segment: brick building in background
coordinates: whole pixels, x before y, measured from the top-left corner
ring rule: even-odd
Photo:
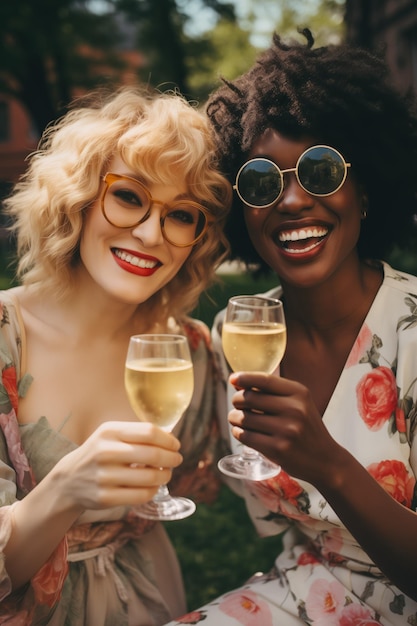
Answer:
[[[22,106],[19,102],[5,95],[0,94],[0,194],[4,195],[12,182],[14,182],[24,169],[26,156],[36,147],[39,137],[32,127],[30,119]]]
[[[25,158],[37,147],[40,137],[22,105],[14,99],[0,92],[0,200],[26,169]],[[139,52],[132,50],[122,50],[120,55],[127,64],[126,69],[117,73],[118,84],[132,84],[138,80],[138,70],[143,63],[143,57]],[[73,93],[73,97],[81,96],[81,92]],[[113,75],[111,69],[109,75]]]

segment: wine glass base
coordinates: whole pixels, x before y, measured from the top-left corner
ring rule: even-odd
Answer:
[[[195,503],[187,498],[179,497],[171,497],[160,502],[151,501],[143,505],[134,508],[139,516],[147,519],[163,521],[170,521],[183,519],[193,514],[196,509]]]
[[[245,459],[244,455],[236,454],[228,455],[219,460],[218,467],[222,473],[228,476],[239,479],[244,479],[254,481],[259,481],[274,477],[280,473],[281,467],[273,463],[264,457],[253,459]]]

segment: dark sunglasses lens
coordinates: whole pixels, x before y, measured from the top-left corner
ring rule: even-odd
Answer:
[[[307,151],[301,158],[298,165],[298,174],[299,180],[303,187],[309,192],[316,195],[326,195],[335,192],[343,182],[346,175],[346,165],[341,155],[332,148],[324,146],[316,146]]]
[[[282,180],[276,165],[272,162],[265,159],[254,159],[246,164],[239,173],[237,178],[236,185],[240,198],[249,205],[257,207],[262,207],[267,206],[275,202],[281,192],[282,186]]]

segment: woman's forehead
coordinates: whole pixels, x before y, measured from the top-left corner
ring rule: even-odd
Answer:
[[[134,179],[151,188],[155,185],[163,186],[172,192],[176,196],[181,195],[186,196],[190,195],[189,185],[187,185],[184,172],[181,171],[179,167],[174,165],[165,173],[156,163],[154,168],[149,172],[149,164],[140,165],[141,162],[130,165],[119,155],[112,158],[108,164],[107,171],[115,174],[119,174]]]

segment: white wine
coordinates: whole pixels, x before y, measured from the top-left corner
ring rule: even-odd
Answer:
[[[233,371],[260,371],[270,374],[277,368],[284,354],[286,346],[286,326],[281,323],[225,322],[222,331],[222,343],[225,356]]]
[[[142,421],[150,421],[166,431],[171,431],[181,417],[191,401],[194,384],[192,363],[184,359],[174,358],[145,358],[128,360],[125,369],[125,386],[130,403],[138,418]]]

